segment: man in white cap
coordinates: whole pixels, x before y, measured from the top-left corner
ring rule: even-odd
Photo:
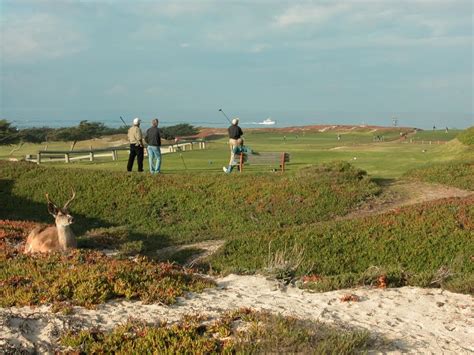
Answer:
[[[226,173],[230,173],[232,171],[232,167],[234,163],[235,151],[236,148],[242,145],[243,141],[243,133],[241,129],[238,125],[239,121],[239,118],[235,117],[237,118],[232,119],[232,124],[228,129],[229,139],[229,143],[231,154],[229,163],[228,167],[223,167],[223,171]]]
[[[138,172],[143,172],[144,147],[143,140],[143,136],[140,127],[141,120],[138,118],[133,119],[133,126],[129,128],[128,133],[128,138],[130,145],[130,150],[128,162],[127,167],[127,171],[132,171],[134,161],[136,156],[137,158]]]

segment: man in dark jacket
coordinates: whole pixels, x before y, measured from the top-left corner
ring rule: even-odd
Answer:
[[[151,121],[152,125],[146,132],[145,140],[148,145],[147,149],[148,153],[149,161],[149,165],[151,174],[160,173],[161,165],[161,141],[160,132],[158,128],[159,120],[155,118]]]
[[[229,143],[231,154],[229,163],[228,167],[223,167],[223,171],[226,173],[230,173],[232,171],[232,167],[234,163],[235,151],[235,149],[243,144],[243,133],[241,129],[238,125],[239,121],[239,118],[235,118],[232,120],[232,124],[228,129],[229,139]]]

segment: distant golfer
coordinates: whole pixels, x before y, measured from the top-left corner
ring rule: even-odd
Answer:
[[[232,170],[232,166],[234,163],[235,152],[235,148],[239,147],[242,143],[243,142],[242,135],[243,137],[243,132],[239,126],[238,127],[239,119],[240,118],[235,118],[232,120],[232,124],[228,129],[229,139],[230,153],[231,151],[230,158],[230,159],[228,167],[223,167],[223,171],[226,173],[230,173]]]
[[[161,142],[160,131],[158,127],[159,122],[160,121],[156,118],[151,121],[152,126],[147,130],[145,138],[145,142],[149,145],[147,147],[149,162],[149,166],[151,174],[160,173],[161,165]]]
[[[128,162],[127,167],[127,171],[132,171],[134,161],[136,156],[137,158],[138,172],[143,172],[143,165],[144,151],[143,136],[140,127],[141,120],[138,118],[133,119],[133,126],[129,128],[128,133],[128,138],[130,145],[130,150]]]

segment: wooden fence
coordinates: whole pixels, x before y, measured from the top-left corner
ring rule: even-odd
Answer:
[[[26,160],[39,164],[49,162],[62,162],[69,163],[73,161],[88,160],[92,162],[99,158],[110,158],[114,161],[118,159],[118,151],[129,151],[129,146],[119,146],[117,147],[113,147],[93,149],[83,150],[64,151],[58,150],[41,150],[36,154],[32,154],[26,155]],[[172,153],[180,151],[187,151],[197,149],[206,149],[206,141],[193,141],[191,142],[183,142],[160,147],[162,154]]]

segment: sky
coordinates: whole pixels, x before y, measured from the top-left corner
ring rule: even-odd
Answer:
[[[324,1],[234,0],[143,1],[107,0],[98,1],[60,0],[0,0],[0,117],[14,122],[18,127],[47,125],[58,126],[75,125],[81,120],[99,121],[119,125],[121,115],[129,122],[136,116],[145,119],[158,117],[165,123],[188,122],[204,125],[228,124],[217,109],[222,108],[228,116],[240,116],[242,122],[260,121],[270,116],[282,125],[363,123],[389,125],[396,116],[401,125],[429,128],[435,125],[461,128],[474,125],[473,104],[473,2],[469,0],[338,0]]]

